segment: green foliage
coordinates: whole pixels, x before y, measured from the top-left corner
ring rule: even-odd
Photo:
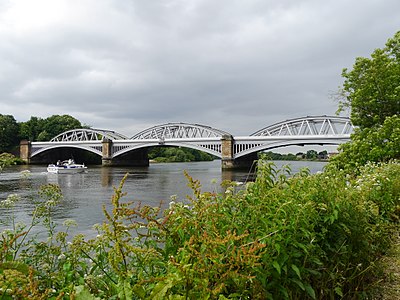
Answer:
[[[345,79],[342,91],[342,99],[340,102],[340,109],[347,107],[351,108],[351,119],[353,124],[360,127],[361,129],[374,127],[376,125],[382,125],[387,117],[400,114],[400,31],[387,41],[386,46],[382,49],[377,49],[372,53],[371,58],[366,58],[358,57],[356,60],[352,70],[344,69],[342,75]]]
[[[22,164],[24,162],[19,158],[18,158],[13,155],[9,153],[1,153],[0,156],[0,171],[4,168],[9,166],[18,164]]]
[[[313,160],[317,159],[318,155],[318,153],[314,150],[308,150],[306,153],[306,159]]]
[[[32,141],[47,141],[59,134],[65,131],[77,128],[88,127],[82,125],[78,120],[68,115],[54,115],[48,118],[44,119],[33,117],[28,121],[17,123],[13,116],[9,115],[0,115],[0,152],[9,152],[19,145],[20,140],[26,139]]]
[[[349,173],[358,172],[359,168],[369,162],[383,162],[400,157],[400,76],[400,31],[387,41],[386,46],[382,49],[377,49],[372,53],[371,58],[357,58],[352,70],[344,69],[342,75],[345,79],[341,93],[342,97],[340,104],[339,111],[346,107],[351,109],[351,122],[358,127],[351,138],[351,142],[340,146],[341,153],[332,160],[330,167],[343,169]]]
[[[400,159],[400,116],[393,116],[387,118],[381,126],[376,126],[372,128],[357,129],[355,133],[352,136],[351,142],[344,144],[339,147],[340,153],[332,158],[329,164],[329,167],[344,169],[347,173],[357,172],[359,168],[369,162],[386,162],[392,159]]]
[[[18,136],[19,128],[18,124],[12,115],[4,115],[0,114],[0,153],[3,152],[7,152],[11,151],[14,146],[17,145],[19,141]]]
[[[54,115],[47,118],[43,123],[43,127],[37,138],[40,141],[47,141],[61,133],[65,131],[71,130],[77,128],[82,128],[81,122],[71,116],[67,115]]]
[[[207,153],[197,150],[188,148],[178,147],[155,147],[150,149],[148,155],[149,159],[155,160],[157,162],[180,162],[201,161],[211,161],[215,159],[215,157]]]
[[[90,240],[81,235],[68,239],[68,227],[74,225],[72,221],[65,222],[66,230],[57,232],[52,218],[54,205],[62,200],[59,188],[54,185],[46,185],[40,191],[40,200],[35,201],[32,225],[42,224],[48,233],[47,239],[41,241],[35,238],[29,239],[30,226],[15,225],[1,234],[0,257],[0,278],[4,279],[0,296],[28,299],[281,299],[318,299],[355,298],[365,291],[375,268],[374,261],[387,249],[393,228],[398,225],[400,214],[400,164],[395,162],[380,164],[368,164],[360,168],[358,177],[350,177],[344,172],[334,168],[312,175],[306,170],[292,176],[289,167],[278,170],[273,164],[259,160],[256,181],[242,186],[238,183],[224,182],[224,193],[202,192],[200,182],[186,175],[194,193],[183,202],[173,199],[166,210],[124,200],[123,187],[126,177],[115,190],[110,211],[104,208],[105,223],[95,226],[99,234]],[[12,209],[17,197],[13,197],[2,202],[4,209]]]
[[[326,159],[328,158],[328,154],[326,150],[318,152],[314,150],[308,150],[306,154],[299,152],[295,155],[291,153],[285,154],[277,153],[269,151],[262,154],[263,158],[269,160],[282,160],[293,161],[301,159],[313,160],[320,159]]]
[[[48,141],[52,138],[63,132],[74,129],[84,127],[80,121],[69,115],[53,115],[49,117],[44,119],[36,117],[31,117],[31,119],[25,122],[20,122],[20,129],[19,133],[20,139],[26,139],[32,141]]]
[[[276,153],[274,152],[268,151],[270,152],[262,153],[265,155],[265,159],[272,160],[288,160],[292,161],[297,160],[297,156],[291,153],[287,154]]]
[[[21,139],[25,139],[31,141],[37,141],[39,136],[42,131],[44,126],[45,120],[37,117],[32,116],[28,121],[20,123],[20,130],[19,134]]]
[[[1,153],[0,156],[0,171],[7,167],[14,165],[20,165],[24,163],[24,161],[18,157],[16,157],[13,155],[9,153]]]
[[[327,159],[328,157],[328,152],[325,150],[321,151],[318,153],[318,158],[321,159]]]

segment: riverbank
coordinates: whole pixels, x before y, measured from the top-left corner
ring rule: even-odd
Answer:
[[[378,268],[382,270],[379,277],[376,280],[374,291],[372,293],[371,299],[376,300],[396,300],[400,299],[400,233],[396,231],[390,247],[388,251],[377,263]]]

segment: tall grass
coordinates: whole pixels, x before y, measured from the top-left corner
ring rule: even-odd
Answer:
[[[37,241],[26,237],[28,231],[12,229],[1,235],[0,248],[0,299],[104,299],[326,299],[367,297],[368,288],[372,286],[376,260],[384,253],[390,243],[391,234],[398,223],[400,211],[400,163],[367,164],[356,178],[334,169],[312,175],[306,170],[292,175],[289,168],[277,169],[273,164],[259,160],[256,181],[239,187],[236,182],[223,182],[224,193],[202,192],[200,182],[186,175],[194,194],[183,201],[172,200],[168,209],[162,211],[160,207],[151,207],[127,201],[123,189],[126,176],[115,190],[110,212],[104,208],[105,222],[97,227],[98,237],[89,239],[77,234],[69,244],[67,238],[68,222],[65,232],[55,233],[51,217],[51,206],[43,207],[43,203],[56,203],[58,191],[55,187],[47,187],[40,195],[45,200],[37,203],[42,214],[36,214],[36,221],[44,222],[49,233],[47,241]],[[17,245],[28,242],[22,251]]]

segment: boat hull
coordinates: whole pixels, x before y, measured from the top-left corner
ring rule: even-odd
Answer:
[[[62,166],[50,165],[47,167],[47,171],[48,173],[61,174],[69,174],[82,173],[86,171],[87,167],[85,166]]]

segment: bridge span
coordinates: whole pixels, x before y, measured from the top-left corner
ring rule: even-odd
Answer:
[[[297,145],[338,145],[349,141],[350,135],[355,129],[348,118],[335,116],[309,116],[284,121],[263,128],[247,136],[234,136],[227,132],[203,125],[183,123],[170,123],[151,127],[131,137],[127,137],[114,131],[97,129],[76,129],[64,132],[47,142],[36,142],[22,141],[20,147],[21,158],[28,163],[35,157],[56,149],[65,148],[76,148],[91,152],[101,157],[103,165],[148,165],[147,149],[151,147],[164,146],[185,147],[200,150],[222,159],[222,169],[228,169],[251,165],[258,152],[275,148]]]

